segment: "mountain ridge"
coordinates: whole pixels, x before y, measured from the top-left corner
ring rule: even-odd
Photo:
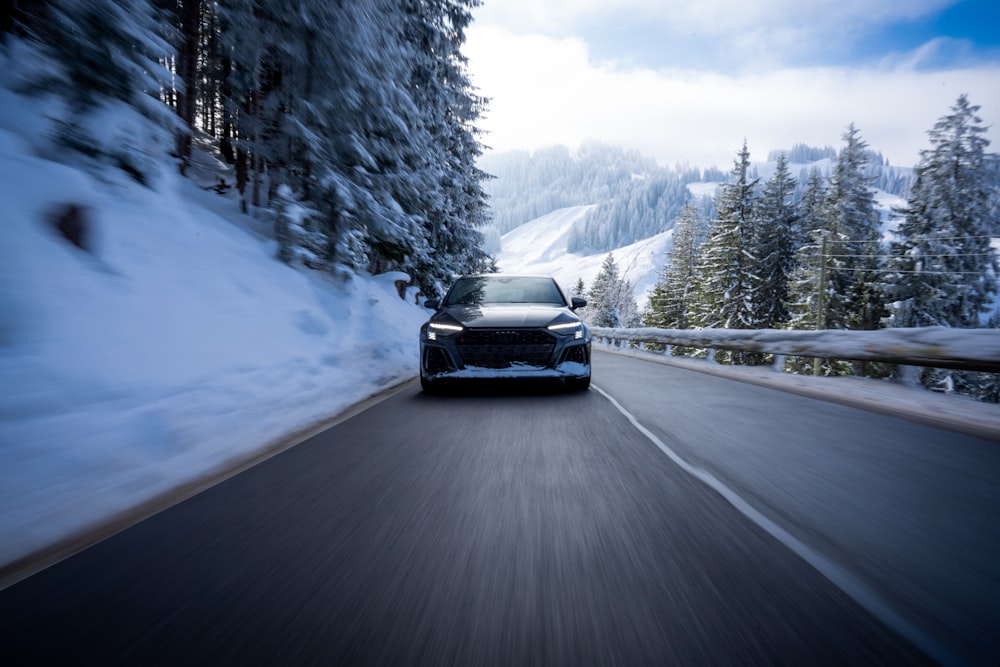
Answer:
[[[581,255],[602,253],[640,241],[671,229],[682,206],[689,201],[699,207],[706,218],[714,216],[713,194],[718,185],[726,181],[729,174],[713,166],[703,169],[679,162],[673,167],[663,166],[635,151],[626,151],[619,147],[593,142],[584,145],[575,153],[565,146],[552,146],[533,151],[514,151],[487,154],[480,159],[480,168],[496,177],[483,187],[491,199],[493,224],[484,229],[486,251],[494,255],[502,251],[501,237],[520,226],[559,209],[578,206],[593,207],[572,228],[567,246],[571,252]],[[773,174],[776,157],[782,153],[801,159],[816,157],[812,162],[789,162],[789,171],[797,181],[796,199],[800,196],[809,176],[815,171],[828,177],[836,160],[832,148],[814,148],[798,144],[789,150],[770,151],[766,161],[752,161],[751,177],[765,180]],[[892,167],[879,152],[868,150],[868,174],[875,188],[896,197],[905,195],[913,168]]]

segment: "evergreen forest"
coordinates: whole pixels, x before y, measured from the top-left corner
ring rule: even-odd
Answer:
[[[14,3],[0,24],[3,46],[16,70],[7,75],[18,92],[52,100],[52,158],[92,170],[119,169],[153,188],[158,169],[173,168],[195,180],[208,157],[226,165],[210,186],[222,193],[237,193],[242,209],[273,224],[281,260],[325,271],[343,267],[372,272],[405,271],[429,294],[455,274],[488,269],[491,259],[481,250],[489,209],[483,186],[488,177],[476,164],[483,149],[476,123],[487,103],[469,82],[462,47],[476,0],[354,0],[348,3],[319,0],[27,0]]]
[[[828,177],[812,171],[804,184],[792,177],[786,156],[777,154],[775,171],[767,180],[754,176],[746,143],[737,154],[732,172],[714,199],[714,216],[707,218],[690,205],[683,208],[674,228],[673,246],[643,315],[644,325],[670,329],[698,328],[761,329],[777,328],[871,330],[886,327],[934,326],[972,328],[1000,326],[1000,311],[996,306],[1000,268],[993,239],[1000,210],[996,174],[997,155],[987,152],[986,127],[965,95],[928,132],[930,147],[923,150],[903,206],[891,213],[897,224],[887,235],[874,201],[871,152],[857,127],[849,125]],[[996,374],[947,372],[925,368],[920,379],[925,386],[968,394],[990,402],[1000,402],[1000,385]],[[792,371],[889,377],[900,370],[875,364],[794,359],[787,361]],[[719,352],[716,361],[748,364],[771,363],[762,354]]]

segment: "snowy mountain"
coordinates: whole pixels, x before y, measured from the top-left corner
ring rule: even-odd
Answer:
[[[681,163],[673,167],[663,166],[635,152],[597,143],[588,143],[574,153],[564,146],[554,146],[530,152],[514,151],[483,156],[479,166],[496,178],[483,185],[490,197],[494,223],[485,229],[487,252],[496,253],[501,250],[500,236],[555,210],[576,206],[590,207],[571,229],[566,246],[574,254],[587,255],[612,250],[669,231],[685,202],[693,202],[710,219],[713,214],[713,196],[720,182],[729,177],[729,173],[714,166],[704,169]],[[764,182],[773,176],[778,155],[789,155],[788,171],[796,180],[799,197],[813,171],[828,178],[837,159],[834,148],[816,149],[799,144],[788,151],[772,151],[765,161],[752,161],[750,176]],[[905,195],[913,169],[893,167],[878,153],[869,151],[866,174],[875,188],[889,196]]]
[[[497,256],[500,271],[511,272],[540,273],[553,276],[567,292],[582,278],[586,286],[591,286],[608,252],[586,255],[570,252],[567,245],[574,226],[580,224],[596,206],[590,205],[563,208],[542,216],[516,228],[501,237],[501,249]],[[672,229],[611,251],[625,278],[632,281],[640,310],[646,307],[648,297],[668,257],[672,235]],[[899,222],[891,218],[891,211],[904,205],[905,199],[880,191],[876,191],[876,204],[883,221],[886,238]],[[721,183],[698,183],[688,185],[693,196],[712,196]]]
[[[592,284],[607,254],[580,255],[567,251],[567,241],[574,225],[584,218],[594,206],[575,206],[561,209],[545,215],[519,227],[501,237],[502,249],[497,256],[499,268],[505,272],[539,273],[553,276],[567,293],[581,278],[587,286]],[[645,305],[647,292],[651,290],[666,259],[672,233],[670,230],[612,251],[623,277],[633,283],[640,308]]]

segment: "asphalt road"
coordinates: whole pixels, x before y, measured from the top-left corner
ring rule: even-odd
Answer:
[[[915,643],[884,623],[719,494],[674,463],[598,391],[568,394],[524,387],[437,397],[422,395],[415,383],[389,399],[321,434],[0,593],[0,664],[130,664],[519,665],[920,664],[932,662]],[[734,445],[773,455],[755,432],[778,438],[768,416],[790,411],[828,433],[829,424],[872,420],[886,439],[901,426],[895,420],[695,373],[602,354],[595,357],[595,384],[619,400],[672,445],[771,513],[766,487],[782,474],[752,469],[741,478],[712,463]],[[794,470],[775,520],[853,565],[858,547],[807,525],[822,497]],[[989,640],[972,628],[948,647],[973,662],[991,657]],[[988,589],[996,572],[987,566],[978,576]],[[917,619],[935,622],[934,606]],[[919,466],[910,483],[926,484]]]

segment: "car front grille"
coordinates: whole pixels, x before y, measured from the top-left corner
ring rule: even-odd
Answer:
[[[465,366],[472,366],[484,368],[507,368],[515,364],[526,364],[536,366],[548,366],[555,344],[554,338],[543,330],[493,329],[468,330],[456,343]]]

